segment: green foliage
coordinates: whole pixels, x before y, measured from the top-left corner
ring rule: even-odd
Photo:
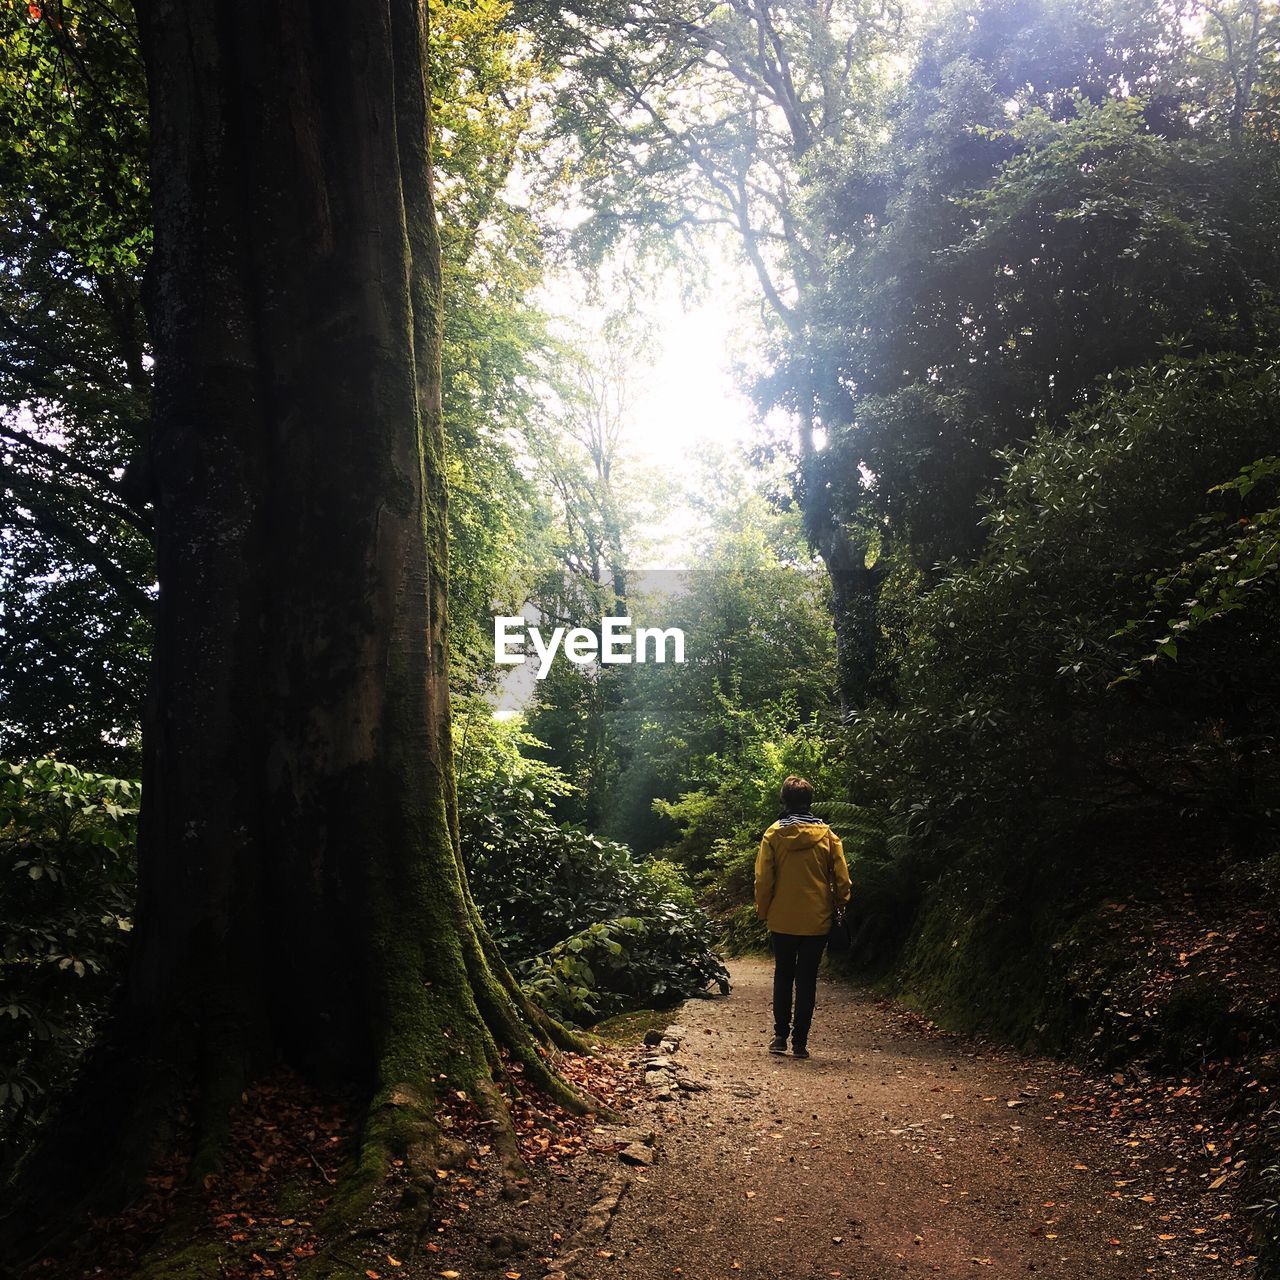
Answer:
[[[783,295],[812,268],[807,227],[794,217],[794,195],[809,154],[857,129],[883,54],[895,47],[899,14],[891,7],[851,0],[829,5],[691,5],[683,0],[523,0],[518,13],[546,42],[548,60],[562,69],[555,104],[560,145],[551,153],[557,163],[573,167],[582,203],[590,215],[574,231],[579,251],[600,258],[620,242],[638,242],[655,255],[670,256],[674,245],[694,245],[707,228],[727,227],[738,237],[778,318],[787,310]]]
[[[625,448],[630,406],[636,391],[635,367],[652,355],[650,338],[639,317],[636,299],[595,309],[599,327],[591,337],[581,331],[577,356],[566,362],[562,383],[556,388],[554,420],[537,441],[538,479],[549,493],[555,520],[545,535],[551,566],[537,577],[529,599],[542,617],[599,632],[601,617],[630,615],[642,626],[647,605],[628,567],[643,546],[644,528],[671,493],[674,482],[658,468],[638,465]],[[616,732],[618,709],[629,696],[634,677],[628,672],[558,663],[540,683],[529,716],[530,727],[547,745],[547,755],[575,782],[575,795],[556,809],[561,819],[600,829],[612,825],[614,806],[610,793],[618,779],[619,754]],[[634,831],[615,827],[615,833],[636,844]]]
[[[454,688],[462,693],[493,681],[491,616],[500,602],[505,613],[520,612],[545,514],[524,459],[545,419],[548,388],[563,357],[534,298],[543,278],[542,242],[536,219],[540,206],[509,195],[510,175],[529,162],[534,141],[530,123],[538,94],[537,65],[526,43],[510,28],[510,4],[495,0],[444,0],[429,7],[430,72],[435,101],[433,152],[446,286],[442,387],[449,491],[451,666]]]
[[[555,768],[523,754],[539,745],[516,721],[495,722],[477,707],[459,720],[459,809],[464,852],[471,889],[487,926],[507,959],[516,965],[532,995],[572,1022],[591,1021],[632,1006],[656,1006],[702,992],[713,981],[727,989],[727,974],[712,949],[710,924],[694,904],[691,892],[672,863],[636,858],[626,846],[552,820],[548,803],[569,789]]]
[[[5,939],[0,968],[0,1134],[15,1152],[24,1148],[55,1092],[66,1085],[102,1019],[122,965],[131,919],[135,870],[133,849],[140,792],[138,783],[83,772],[49,759],[22,765],[0,762],[0,935]]]
[[[149,644],[150,587],[154,578],[145,458],[151,408],[140,285],[151,247],[147,184],[146,86],[130,5],[109,0],[101,4],[5,5],[0,16],[0,251],[0,396],[0,753],[30,757],[56,752],[102,769],[136,769],[139,763],[136,727]]]
[[[1273,816],[1280,808],[1273,744],[1280,730],[1280,622],[1271,566],[1274,449],[1280,438],[1280,371],[1272,358],[1224,355],[1174,360],[1111,379],[1094,404],[1003,459],[1004,481],[985,507],[986,551],[972,564],[951,563],[932,577],[903,573],[894,608],[904,636],[890,697],[863,708],[852,718],[847,752],[854,798],[872,816],[851,857],[854,960],[864,971],[893,972],[892,987],[952,1024],[1117,1062],[1136,1057],[1174,1069],[1239,1047],[1240,1016],[1222,985],[1182,986],[1138,1027],[1109,1012],[1143,946],[1075,926],[1109,887],[1122,900],[1144,883],[1202,863],[1208,850],[1224,849],[1249,881],[1263,884],[1276,855]]]
[[[647,858],[644,864],[649,875],[657,886],[663,900],[684,910],[693,911],[697,906],[697,896],[681,866],[673,861],[654,855]]]
[[[776,814],[777,789],[788,772],[812,771],[815,784],[835,795],[839,785],[825,781],[833,729],[834,647],[827,580],[800,550],[794,521],[771,511],[759,495],[731,487],[717,493],[711,482],[698,481],[710,530],[693,571],[677,575],[671,594],[648,605],[663,626],[680,627],[686,634],[686,663],[619,668],[611,728],[614,769],[604,801],[608,831],[642,849],[673,848],[671,856],[698,875],[709,868],[716,840],[753,843]],[[645,603],[635,605],[643,623]]]
[[[523,982],[533,998],[560,1018],[571,1023],[590,1023],[632,1007],[646,1006],[659,1008],[705,992],[713,982],[724,995],[729,991],[728,972],[707,946],[707,928],[699,914],[669,903],[657,903],[645,917],[621,916],[592,924],[519,966]]]
[[[0,13],[0,192],[0,462],[0,751],[23,757],[51,754],[102,769],[136,769],[140,762],[138,727],[149,654],[155,571],[151,541],[150,362],[141,290],[152,240],[147,163],[147,93],[132,6],[119,0],[90,4],[66,0],[55,6],[6,5]],[[454,686],[465,690],[492,678],[490,615],[495,601],[518,602],[545,514],[527,474],[523,452],[541,415],[544,386],[563,357],[533,299],[542,278],[543,248],[533,205],[506,192],[511,171],[529,159],[537,67],[527,42],[510,28],[510,5],[489,0],[449,0],[429,6],[429,52],[435,124],[434,154],[448,290],[443,385],[448,441],[450,592]]]
[[[805,718],[798,710],[793,696],[754,705],[736,696],[737,689],[718,697],[718,710],[723,729],[722,746],[699,762],[699,773],[709,780],[700,787],[682,792],[675,801],[655,799],[653,807],[677,826],[681,838],[669,848],[669,856],[697,876],[722,878],[749,856],[753,859],[762,832],[779,816],[781,783],[788,774],[797,773],[809,779],[820,796],[841,787],[842,772],[830,738],[830,723],[816,713]],[[742,873],[732,877],[740,888]]]
[[[1013,0],[931,10],[907,43],[891,5],[688,5],[681,0],[448,0],[429,6],[435,161],[447,282],[444,394],[449,433],[450,601],[455,688],[491,683],[489,618],[533,599],[559,620],[589,621],[615,600],[687,631],[685,666],[553,670],[524,726],[462,701],[456,721],[463,840],[472,888],[493,934],[535,996],[571,1021],[670,1000],[724,979],[694,884],[740,949],[763,938],[749,900],[755,850],[785,772],[807,773],[852,863],[854,961],[881,972],[900,959],[907,987],[1021,1038],[1051,1040],[1101,996],[1080,975],[1093,938],[1074,928],[1120,848],[1135,879],[1222,847],[1263,893],[1277,893],[1280,400],[1274,351],[1280,290],[1280,92],[1275,19],[1253,0],[1225,0],[1200,24],[1157,0]],[[144,80],[127,5],[9,6],[0,22],[0,313],[0,748],[25,757],[58,749],[99,769],[132,761],[152,602],[148,457],[149,381],[140,287],[150,249]],[[662,255],[724,228],[741,248],[761,290],[770,368],[758,398],[798,417],[791,476],[808,537],[828,555],[843,540],[868,594],[847,611],[874,650],[874,676],[841,730],[828,588],[785,498],[768,503],[717,458],[693,482],[696,571],[666,600],[649,600],[624,571],[637,534],[633,493],[618,477],[618,372],[607,355],[579,358],[552,335],[537,300],[551,252],[567,241],[589,258],[637,240]],[[9,935],[0,993],[0,1127],[21,1139],[92,1036],[126,932],[136,789],[45,762],[0,773],[0,909]],[[1171,1062],[1231,1030],[1225,991],[1186,986],[1141,1049]],[[571,181],[581,219],[549,229],[546,204]],[[1261,1212],[1276,1219],[1275,1168],[1259,1179]],[[1121,1030],[1107,1030],[1105,1053],[1133,1051]],[[1030,954],[1053,955],[1053,978],[1025,966]]]
[[[729,920],[730,947],[759,945],[760,927],[734,911],[751,893],[754,856],[763,830],[778,816],[780,783],[789,772],[804,772],[825,795],[838,795],[844,788],[835,740],[833,636],[826,579],[812,570],[795,516],[772,508],[728,466],[706,466],[691,484],[691,499],[708,518],[694,570],[645,578],[629,593],[626,608],[640,626],[650,622],[685,631],[685,663],[585,670],[563,668],[540,683],[529,725],[556,745],[552,758],[567,767],[582,796],[556,806],[558,813],[586,810],[603,817],[604,830],[638,849],[656,851],[699,889],[710,911]]]
[[[1222,497],[1232,510],[1219,510],[1196,521],[1183,538],[1189,556],[1171,572],[1153,578],[1149,613],[1142,620],[1130,620],[1116,634],[1116,639],[1167,631],[1146,642],[1154,647],[1140,661],[1150,663],[1178,659],[1179,646],[1191,641],[1201,628],[1242,611],[1263,609],[1275,592],[1280,566],[1280,507],[1256,501],[1264,492],[1274,498],[1280,475],[1280,458],[1271,455],[1246,466],[1236,478],[1214,487],[1209,494]],[[1120,680],[1137,678],[1141,670],[1136,664],[1127,667]]]
[[[873,809],[852,802],[828,798],[822,794],[818,794],[812,807],[816,816],[826,821],[839,832],[847,857],[860,856],[881,859],[887,856],[888,842],[882,815]]]
[[[770,941],[767,923],[760,919],[753,904],[749,903],[737,906],[723,921],[723,946],[728,954],[737,956],[767,950]]]
[[[850,752],[858,798],[883,807],[898,850],[915,849],[941,867],[953,850],[981,843],[990,856],[1020,857],[1031,843],[1054,843],[1088,812],[1081,800],[1159,815],[1189,803],[1202,812],[1240,803],[1239,769],[1257,734],[1274,732],[1274,603],[1270,594],[1219,622],[1215,648],[1203,641],[1196,659],[1168,665],[1139,702],[1111,684],[1129,662],[1114,637],[1145,601],[1149,578],[1166,579],[1180,562],[1182,532],[1209,503],[1207,479],[1234,475],[1280,434],[1274,363],[1207,358],[1172,362],[1124,380],[1062,433],[1044,433],[1036,444],[1008,458],[1002,494],[988,508],[989,552],[972,568],[959,568],[917,597],[908,611],[910,642],[892,703],[867,708],[853,719]]]
[[[830,442],[819,467],[845,521],[867,512],[884,519],[921,568],[980,553],[985,539],[980,498],[1001,475],[996,451],[1023,443],[1044,427],[1055,430],[1096,393],[1100,377],[1156,361],[1163,353],[1247,352],[1272,332],[1280,259],[1270,228],[1280,212],[1280,171],[1274,146],[1241,148],[1209,124],[1200,98],[1204,85],[1173,10],[1155,4],[1062,4],[1043,1],[941,15],[890,108],[881,138],[828,154],[809,212],[828,232],[818,342],[829,370],[821,385]],[[808,372],[783,358],[763,389],[767,399],[787,401]]]

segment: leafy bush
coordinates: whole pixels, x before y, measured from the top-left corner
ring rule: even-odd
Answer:
[[[698,904],[696,895],[680,866],[673,861],[654,855],[649,858],[643,863],[649,875],[658,886],[665,900],[687,910],[695,910]]]
[[[1280,507],[1274,503],[1280,484],[1280,457],[1267,456],[1243,468],[1238,476],[1211,489],[1209,496],[1222,502],[1222,508],[1198,519],[1182,537],[1186,558],[1170,572],[1152,575],[1148,616],[1127,622],[1115,636],[1116,640],[1146,634],[1151,649],[1140,661],[1153,664],[1178,658],[1179,649],[1210,624],[1263,607],[1275,597],[1277,580],[1280,575]],[[1125,680],[1138,677],[1142,669],[1135,662],[1118,679]]]
[[[734,956],[765,949],[769,940],[767,927],[757,918],[753,902],[754,866],[762,832],[778,817],[780,784],[788,773],[800,773],[812,782],[818,796],[833,796],[843,790],[844,775],[829,715],[803,714],[794,695],[789,693],[747,708],[719,693],[720,712],[725,721],[724,746],[707,760],[704,771],[713,780],[680,794],[676,801],[654,800],[655,810],[679,826],[681,839],[666,851],[672,861],[695,877],[702,890],[702,902],[721,925],[723,947]],[[845,818],[851,807],[832,800],[825,806],[816,800],[813,809],[823,818],[829,809]],[[842,831],[840,820],[831,824]]]
[[[609,1017],[628,1008],[661,1007],[705,990],[713,982],[726,994],[729,982],[723,966],[707,946],[704,923],[695,915],[667,904],[649,919],[625,916],[595,923],[518,966],[526,991],[545,1008],[566,1022],[586,1023]]]
[[[92,1039],[118,978],[130,929],[135,871],[134,846],[140,789],[136,782],[81,772],[66,764],[45,760],[27,764],[0,763],[0,934],[4,939],[0,963],[0,1134],[15,1151],[21,1149],[45,1110],[47,1097],[65,1083]]]
[[[1001,493],[987,503],[988,551],[974,566],[958,565],[904,608],[908,639],[893,698],[869,706],[854,716],[849,751],[855,797],[885,819],[894,856],[914,852],[918,873],[931,878],[980,847],[987,864],[1025,862],[1034,850],[1080,846],[1081,825],[1100,812],[1141,816],[1188,848],[1198,821],[1257,815],[1275,803],[1277,785],[1264,742],[1277,729],[1276,599],[1260,580],[1275,572],[1269,465],[1256,463],[1280,435],[1280,366],[1269,360],[1207,357],[1172,361],[1129,375],[1061,433],[1045,433],[1031,446],[1008,457]],[[1224,520],[1224,503],[1253,501]],[[1237,821],[1259,833],[1266,823]]]
[[[498,722],[481,706],[460,724],[458,749],[460,822],[469,883],[484,921],[506,958],[516,966],[533,997],[565,1019],[582,1023],[634,1005],[669,1003],[703,991],[713,981],[727,991],[727,973],[712,949],[712,929],[677,867],[666,860],[637,859],[625,845],[596,837],[579,827],[555,823],[548,812],[551,802],[570,788],[554,767],[530,758],[521,752],[538,746],[516,721]]]
[[[723,921],[723,946],[730,955],[742,955],[766,950],[769,945],[769,933],[766,923],[760,919],[753,903],[745,903],[733,910]]]

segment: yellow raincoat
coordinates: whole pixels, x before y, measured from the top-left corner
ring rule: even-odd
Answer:
[[[833,884],[836,904],[844,907],[850,899],[851,883],[841,841],[828,825],[816,820],[777,822],[764,833],[755,865],[755,899],[758,916],[767,922],[770,932],[806,936],[824,935],[831,929]]]

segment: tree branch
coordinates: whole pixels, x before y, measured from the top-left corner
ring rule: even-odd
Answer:
[[[101,469],[71,458],[64,450],[37,439],[6,424],[0,423],[0,439],[30,450],[69,473],[94,482],[113,496],[122,505],[107,504],[100,498],[95,499],[113,514],[126,521],[150,539],[152,532],[151,523],[129,503],[116,479]],[[75,496],[93,500],[95,496],[77,490]]]
[[[106,583],[115,590],[122,600],[142,616],[149,617],[155,605],[150,595],[131,578],[125,569],[106,555],[102,547],[93,541],[64,517],[27,495],[20,495],[19,500],[27,512],[26,522],[44,534],[62,542],[72,549],[81,560],[95,569]],[[22,514],[15,503],[12,509],[15,516],[22,519]]]

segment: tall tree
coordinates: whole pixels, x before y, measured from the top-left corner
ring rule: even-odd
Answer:
[[[150,319],[155,353],[154,497],[160,586],[152,690],[146,725],[137,936],[131,967],[109,1043],[27,1174],[35,1206],[17,1225],[39,1227],[49,1185],[65,1203],[102,1190],[101,1162],[134,1174],[154,1131],[155,1105],[201,1078],[199,1121],[206,1152],[215,1142],[247,1072],[282,1058],[316,1077],[355,1085],[370,1100],[360,1169],[373,1180],[392,1151],[428,1180],[443,1142],[432,1121],[436,1080],[467,1089],[501,1126],[506,1114],[493,1081],[505,1049],[558,1098],[582,1105],[547,1065],[535,1039],[565,1036],[524,1001],[479,924],[459,860],[450,750],[446,621],[447,563],[440,380],[442,298],[439,239],[431,185],[424,12],[417,0],[387,0],[355,10],[304,2],[281,7],[145,0],[137,6],[149,83],[156,239]],[[70,1177],[60,1165],[69,1139],[89,1153]]]
[[[620,306],[594,310],[585,298],[581,309],[594,333],[576,325],[566,338],[567,352],[548,407],[549,424],[534,437],[536,474],[548,496],[551,516],[544,538],[544,558],[528,599],[546,626],[585,627],[600,636],[601,618],[630,613],[631,568],[644,551],[641,530],[670,487],[656,467],[641,466],[627,446],[637,430],[635,368],[649,352],[645,324],[633,296]],[[556,816],[598,829],[607,822],[606,795],[615,755],[610,726],[626,683],[615,669],[559,663],[538,681],[527,723],[545,756],[568,776],[574,788],[556,801]]]
[[[46,755],[135,775],[140,768],[139,727],[150,644],[155,571],[150,508],[150,364],[141,288],[151,249],[145,72],[129,0],[57,0],[0,8],[0,54],[11,71],[0,84],[0,486],[0,754],[17,759]],[[442,142],[433,155],[447,293],[443,384],[449,488],[451,671],[455,693],[492,678],[490,623],[493,601],[518,594],[533,556],[528,550],[538,518],[532,483],[519,464],[519,447],[540,417],[540,392],[559,356],[533,298],[543,271],[536,207],[506,190],[507,179],[530,145],[536,66],[525,41],[506,25],[507,6],[451,1],[431,5],[430,73],[436,94],[433,128]]]
[[[820,464],[823,432],[819,388],[822,374],[812,339],[822,290],[823,248],[806,213],[806,189],[826,154],[868,134],[876,126],[875,87],[895,46],[901,15],[893,0],[839,0],[798,4],[745,0],[540,0],[527,6],[531,21],[548,8],[563,16],[552,51],[566,69],[560,100],[561,120],[576,139],[582,199],[594,215],[579,230],[579,240],[597,250],[627,235],[669,252],[673,242],[695,242],[707,232],[732,235],[760,290],[762,316],[771,341],[785,353],[792,376],[786,395],[776,399],[794,418],[795,483],[809,538],[832,576],[842,698],[851,704],[863,698],[871,660],[868,603],[877,579],[854,532],[835,505]]]

